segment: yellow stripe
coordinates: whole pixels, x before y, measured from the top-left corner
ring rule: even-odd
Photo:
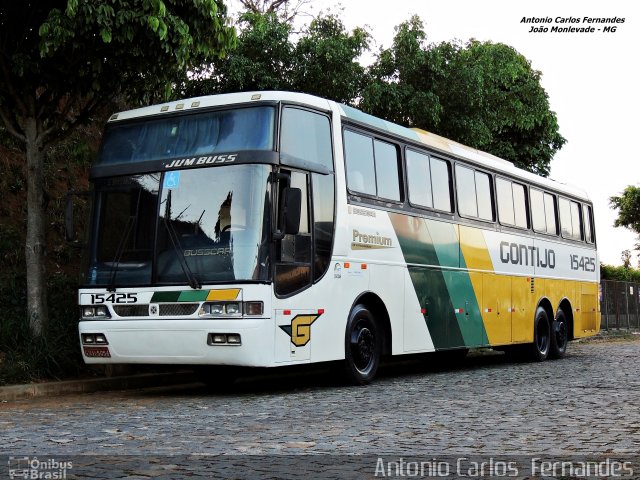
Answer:
[[[209,301],[229,301],[236,300],[240,292],[240,289],[226,289],[222,290],[210,290],[206,300]]]

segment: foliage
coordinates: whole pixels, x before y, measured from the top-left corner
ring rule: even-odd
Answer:
[[[365,69],[356,59],[368,49],[369,35],[363,28],[356,28],[351,33],[347,32],[342,22],[336,16],[328,15],[314,19],[295,46],[292,77],[293,90],[309,93],[344,103],[350,103],[359,96],[365,82]]]
[[[605,264],[601,264],[600,267],[601,280],[611,280],[635,282],[640,283],[640,270],[628,267],[622,266],[613,266]]]
[[[301,13],[301,9],[313,0],[239,0],[246,12],[261,14],[275,14],[282,20],[286,22],[292,22],[297,15]]]
[[[363,92],[360,108],[372,114],[408,127],[431,128],[437,124],[442,114],[442,108],[434,89],[438,75],[442,74],[440,65],[445,64],[450,60],[453,51],[447,52],[444,46],[433,56],[429,54],[426,44],[426,36],[423,23],[416,15],[409,20],[396,27],[396,34],[391,47],[380,51],[374,64],[369,68],[369,80]]]
[[[554,154],[567,141],[559,134],[556,116],[549,108],[548,96],[540,84],[541,73],[532,69],[529,61],[510,46],[472,40],[464,44],[454,41],[427,46],[423,24],[417,16],[397,27],[392,47],[381,51],[371,69],[371,83],[364,89],[361,107],[371,113],[410,127],[419,127],[509,160],[519,167],[544,176],[549,175],[549,164]]]
[[[45,214],[48,198],[45,191],[44,154],[47,149],[67,136],[79,125],[85,122],[107,102],[120,95],[133,101],[146,103],[167,96],[174,81],[184,75],[189,69],[222,55],[234,44],[235,30],[226,24],[226,10],[222,0],[58,0],[42,2],[28,1],[0,3],[0,118],[6,130],[18,140],[26,154],[27,174],[27,228],[25,242],[25,261],[27,277],[27,315],[34,337],[42,335],[48,318],[45,260],[47,237]]]
[[[297,42],[293,41],[293,26],[274,13],[263,14],[246,11],[240,19],[242,27],[237,40],[237,47],[226,58],[216,60],[199,71],[194,80],[184,82],[183,96],[194,96],[207,94],[259,90],[290,90],[310,93],[343,102],[350,102],[358,96],[365,78],[365,69],[356,60],[368,47],[369,36],[362,28],[347,32],[343,24],[337,17],[330,15],[316,17],[300,34]]]
[[[85,370],[80,353],[77,332],[77,320],[78,316],[77,297],[75,293],[77,282],[74,277],[63,274],[50,275],[48,282],[48,294],[52,307],[50,313],[50,321],[45,327],[43,334],[37,338],[33,338],[27,324],[23,321],[26,315],[26,281],[24,274],[0,276],[0,302],[3,306],[3,317],[0,323],[0,385],[8,383],[22,383],[42,378],[53,378],[58,379],[74,376]]]
[[[187,80],[183,88],[183,96],[192,96],[255,90],[290,90],[290,72],[292,68],[292,46],[290,39],[292,27],[289,23],[282,21],[274,14],[244,13],[240,19],[241,31],[238,36],[236,48],[224,59],[215,59],[210,63],[201,66],[194,80]]]
[[[620,196],[611,196],[609,200],[612,208],[618,211],[618,216],[614,223],[614,227],[625,227],[630,229],[636,233],[640,234],[640,187],[633,186],[629,185]]]
[[[0,85],[0,111],[7,128],[19,138],[24,138],[24,119],[33,115],[40,119],[44,145],[59,138],[62,132],[86,119],[98,105],[122,93],[134,101],[146,103],[166,94],[177,75],[216,56],[222,56],[234,43],[234,30],[226,25],[226,11],[222,1],[206,0],[195,2],[183,0],[58,0],[50,2],[4,2],[0,8],[0,28],[3,32],[0,42],[0,64],[4,78]]]

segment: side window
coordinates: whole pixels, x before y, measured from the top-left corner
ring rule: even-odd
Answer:
[[[434,208],[441,211],[452,212],[453,210],[450,185],[451,185],[451,172],[449,164],[447,161],[431,158],[431,170],[433,197]]]
[[[464,216],[474,217],[478,217],[478,210],[476,200],[476,191],[474,171],[472,169],[459,165],[455,165],[456,175],[456,188],[458,203],[459,213]]]
[[[475,174],[476,189],[478,208],[478,216],[482,219],[492,221],[494,220],[492,195],[491,190],[491,177],[487,174],[476,171]]]
[[[398,150],[396,146],[390,143],[373,139],[369,136],[347,130],[344,130],[344,145],[347,175],[347,187],[352,191],[380,197],[386,199],[397,201],[401,200],[400,191],[400,182],[398,156]]]
[[[308,175],[300,172],[291,172],[291,187],[300,188],[302,195],[301,218],[299,231],[296,235],[287,234],[277,242],[278,257],[275,266],[275,290],[278,295],[286,296],[302,289],[311,284],[311,244],[308,181]]]
[[[514,210],[515,218],[515,226],[520,228],[527,229],[529,225],[528,221],[526,199],[526,193],[524,185],[514,183],[512,184],[513,190]]]
[[[546,230],[548,234],[558,235],[557,220],[557,215],[556,200],[554,195],[546,193],[544,193],[544,206],[545,210]]]
[[[558,232],[557,228],[556,201],[554,195],[532,188],[531,187],[530,192],[532,223],[534,231],[541,233],[545,233],[553,235],[557,235]]]
[[[334,176],[314,173],[312,177],[313,212],[313,237],[315,249],[314,268],[314,281],[322,277],[330,265],[331,253],[334,234],[334,223],[335,197]]]
[[[530,191],[531,213],[532,217],[532,224],[534,232],[547,233],[546,224],[545,207],[543,197],[543,192],[532,188]]]
[[[576,202],[563,198],[559,198],[561,231],[563,237],[575,240],[582,240],[583,236],[582,221],[580,213],[580,205]]]
[[[333,172],[333,162],[330,123],[329,118],[325,115],[297,108],[285,107],[282,113],[281,143],[280,147],[283,164],[301,168],[329,172]]]
[[[376,174],[377,196],[387,199],[398,201],[400,200],[400,189],[398,163],[398,152],[395,145],[377,140],[374,140],[374,150]]]
[[[432,181],[431,183],[430,161],[429,156],[409,149],[407,149],[406,154],[407,176],[408,180],[409,200],[412,204],[429,208],[433,208]]]
[[[498,218],[500,223],[508,225],[515,225],[515,219],[512,186],[511,182],[497,177],[496,182],[497,203],[498,211]]]
[[[372,195],[376,194],[375,168],[374,164],[373,145],[372,139],[367,136],[347,130],[344,130],[344,150],[346,163],[347,177],[347,184],[349,189],[356,192]]]
[[[572,238],[576,240],[583,240],[584,237],[583,232],[582,216],[581,215],[580,206],[577,202],[571,201],[570,204],[572,221],[573,229]]]
[[[496,188],[498,207],[498,218],[502,224],[509,225],[524,229],[528,228],[525,187],[523,185],[499,178],[496,178]]]
[[[426,154],[407,149],[406,154],[407,172],[409,196],[410,202],[414,205],[440,210],[448,212],[452,212],[452,206],[450,188],[451,173],[447,162],[436,158],[430,157]]]
[[[584,224],[585,240],[589,243],[594,243],[593,215],[592,211],[592,207],[587,205],[583,205],[583,214]]]
[[[456,186],[458,198],[460,215],[479,218],[485,220],[494,221],[492,194],[491,189],[491,179],[489,175],[461,165],[456,165]]]

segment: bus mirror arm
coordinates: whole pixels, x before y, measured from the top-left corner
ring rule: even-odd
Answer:
[[[68,192],[66,196],[65,215],[64,221],[65,231],[65,237],[66,241],[72,244],[76,245],[77,243],[75,236],[74,221],[74,197],[77,196],[85,197],[89,197],[90,193],[89,191],[72,191],[74,190]]]
[[[282,227],[282,230],[276,230],[274,233],[274,239],[279,240],[288,234],[294,235],[298,233],[299,231],[301,215],[301,188],[287,187],[282,190],[282,197],[279,212],[279,223]]]

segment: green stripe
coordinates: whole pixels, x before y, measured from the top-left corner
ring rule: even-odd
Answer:
[[[154,292],[151,301],[152,303],[161,302],[177,302],[182,292],[180,291],[164,291],[160,292]]]
[[[459,244],[456,225],[448,223],[412,217],[400,214],[389,214],[398,238],[406,263],[424,265],[407,267],[421,307],[427,309],[426,323],[436,349],[479,346],[488,343],[480,310],[468,271],[442,269],[442,267],[467,269]],[[464,313],[455,314],[454,309],[463,309]]]
[[[184,302],[205,301],[209,293],[209,290],[191,290],[189,291],[182,291],[178,299],[179,302]]]
[[[389,214],[391,220],[399,240],[405,262],[414,264],[431,265],[436,267],[409,266],[408,270],[421,307],[427,309],[426,321],[435,349],[446,349],[464,345],[464,340],[460,330],[443,271],[439,267],[440,261],[425,219],[414,218],[406,215],[398,214]],[[450,242],[449,247],[458,249],[458,245]],[[449,252],[447,258],[455,258],[456,254]],[[453,229],[453,225],[449,224],[449,228]]]

